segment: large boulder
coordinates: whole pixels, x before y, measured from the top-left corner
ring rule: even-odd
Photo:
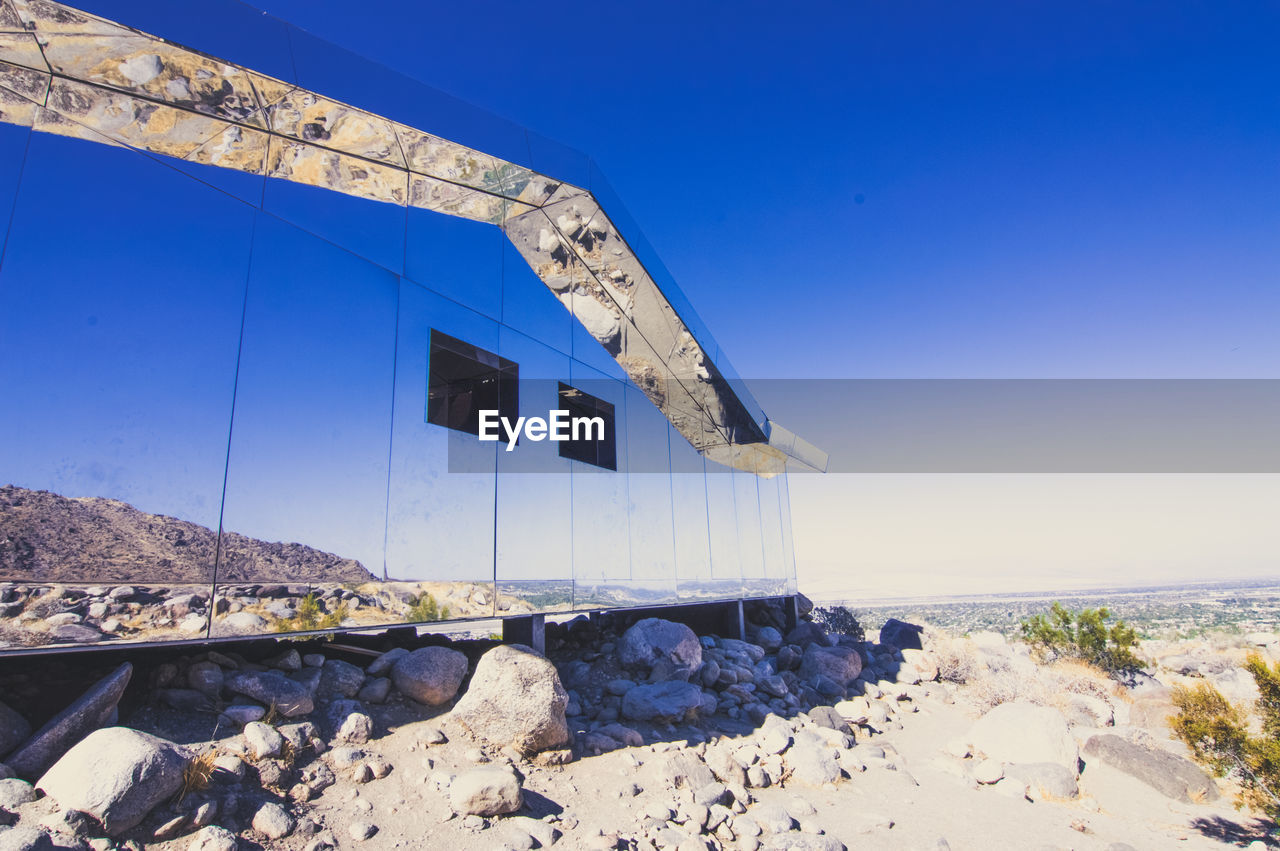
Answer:
[[[890,645],[900,650],[914,649],[919,650],[923,649],[922,636],[923,630],[922,626],[890,618],[882,625],[879,635],[879,643],[883,645]]]
[[[786,644],[792,644],[800,647],[804,647],[812,644],[827,645],[828,639],[826,631],[819,625],[810,621],[802,621],[786,635],[785,640]]]
[[[464,653],[445,647],[434,646],[415,650],[396,661],[391,670],[391,678],[399,691],[418,702],[431,706],[439,706],[453,699],[467,673],[468,661]]]
[[[287,717],[294,717],[308,714],[314,710],[314,702],[311,690],[302,683],[290,678],[278,670],[261,671],[245,671],[233,673],[226,678],[224,686],[231,691],[276,708],[279,713]]]
[[[840,646],[832,647],[811,644],[805,650],[800,664],[799,675],[801,679],[813,682],[821,675],[845,687],[858,678],[862,670],[862,657],[855,649]]]
[[[111,727],[95,731],[72,748],[40,778],[36,785],[65,809],[87,812],[99,821],[109,835],[116,836],[136,826],[159,804],[172,796],[182,787],[184,771],[191,756],[172,742],[124,727]]]
[[[1079,775],[1079,750],[1062,713],[1056,709],[1020,701],[997,705],[971,727],[968,742],[980,753],[1005,763],[1054,763],[1063,766],[1075,776]]]
[[[641,685],[627,691],[622,700],[621,709],[623,717],[634,720],[658,723],[671,723],[680,721],[702,708],[702,690],[697,686],[683,681],[669,681],[660,683]]]
[[[631,626],[622,636],[617,649],[620,662],[626,667],[648,670],[661,662],[669,663],[677,675],[685,679],[702,664],[702,647],[695,633],[686,625],[657,618],[646,618]]]
[[[23,716],[2,702],[0,702],[0,759],[29,738],[32,731],[31,725]]]
[[[1087,761],[1097,760],[1134,777],[1168,797],[1185,802],[1197,803],[1216,800],[1219,796],[1216,784],[1203,770],[1186,758],[1155,747],[1142,745],[1114,734],[1102,734],[1091,737],[1085,744],[1084,753]]]
[[[487,817],[515,812],[522,804],[522,792],[519,780],[510,770],[502,768],[476,768],[462,773],[452,781],[449,787],[449,798],[452,809],[459,814]]]
[[[563,747],[569,740],[569,732],[565,717],[568,696],[560,681],[555,666],[530,648],[522,645],[501,645],[486,652],[478,661],[467,691],[453,709],[453,716],[477,736],[499,746],[511,745],[525,754]]]
[[[1079,795],[1079,788],[1076,774],[1058,763],[1033,763],[1031,764],[1015,764],[1004,766],[1003,772],[1004,776],[1026,786],[1032,799],[1037,800],[1053,799],[1058,800],[1076,799]]]
[[[129,682],[133,668],[127,661],[96,683],[86,692],[43,726],[16,751],[5,758],[5,762],[20,778],[36,779],[88,734],[107,723],[115,714],[119,700]]]

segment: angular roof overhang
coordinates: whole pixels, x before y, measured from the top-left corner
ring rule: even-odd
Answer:
[[[768,477],[784,471],[788,457],[825,471],[826,455],[763,417],[741,383],[727,380],[591,191],[276,79],[49,0],[0,0],[0,120],[55,134],[142,150],[183,160],[305,184],[376,201],[430,210],[499,226],[539,278],[586,329],[611,354],[633,382],[699,452],[717,462]]]

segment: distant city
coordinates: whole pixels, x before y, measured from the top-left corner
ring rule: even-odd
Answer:
[[[1047,610],[1055,600],[1072,609],[1108,607],[1114,616],[1136,628],[1142,638],[1165,639],[1193,637],[1213,632],[1243,633],[1280,631],[1280,577],[1256,579],[1212,581],[1192,584],[1043,591],[957,597],[935,596],[864,601],[823,598],[815,601],[818,606],[846,605],[869,633],[890,617],[929,623],[957,634],[989,630],[1012,635],[1018,634],[1021,619]]]

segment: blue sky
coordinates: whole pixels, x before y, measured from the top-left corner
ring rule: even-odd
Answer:
[[[309,30],[593,155],[742,375],[749,378],[941,377],[1280,378],[1280,8],[1273,4],[1143,3],[822,3],[809,5],[680,3],[606,4],[569,10],[540,4],[384,4],[352,15],[348,4],[271,0],[264,7]],[[801,586],[818,595],[851,598],[1173,581],[1280,573],[1280,476],[842,475],[793,478],[791,492]]]
[[[744,377],[1272,377],[1280,364],[1280,107],[1280,8],[1269,4],[1058,3],[739,4],[683,3],[609,4],[574,12],[538,4],[382,4],[352,16],[348,3],[272,0],[259,4],[294,23],[594,156]]]

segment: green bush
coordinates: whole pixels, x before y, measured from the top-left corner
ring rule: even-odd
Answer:
[[[405,617],[406,622],[416,623],[429,622],[448,619],[451,610],[446,606],[439,606],[433,596],[429,593],[424,591],[410,599],[409,609]]]
[[[332,611],[326,613],[314,591],[310,592],[299,601],[293,617],[279,620],[274,625],[275,632],[295,632],[337,628],[347,616],[348,610],[345,603],[339,602]]]
[[[833,607],[819,607],[814,609],[812,615],[813,620],[821,626],[827,633],[836,633],[851,637],[858,641],[863,641],[865,637],[864,630],[853,613],[846,606],[835,606]]]
[[[1054,601],[1049,612],[1035,615],[1022,621],[1020,625],[1024,638],[1046,658],[1077,658],[1092,663],[1113,675],[1142,669],[1145,665],[1133,652],[1138,643],[1137,632],[1120,619],[1108,627],[1111,612],[1105,607],[1074,612]]]
[[[1245,665],[1259,688],[1260,697],[1253,706],[1254,718],[1230,703],[1211,685],[1203,683],[1191,689],[1179,685],[1174,687],[1172,699],[1179,712],[1170,718],[1170,725],[1175,735],[1190,747],[1196,760],[1221,777],[1231,776],[1239,782],[1242,789],[1236,807],[1247,805],[1261,810],[1273,819],[1280,818],[1280,664],[1270,668],[1258,655],[1251,655]],[[1250,728],[1260,729],[1263,735],[1255,736]]]

